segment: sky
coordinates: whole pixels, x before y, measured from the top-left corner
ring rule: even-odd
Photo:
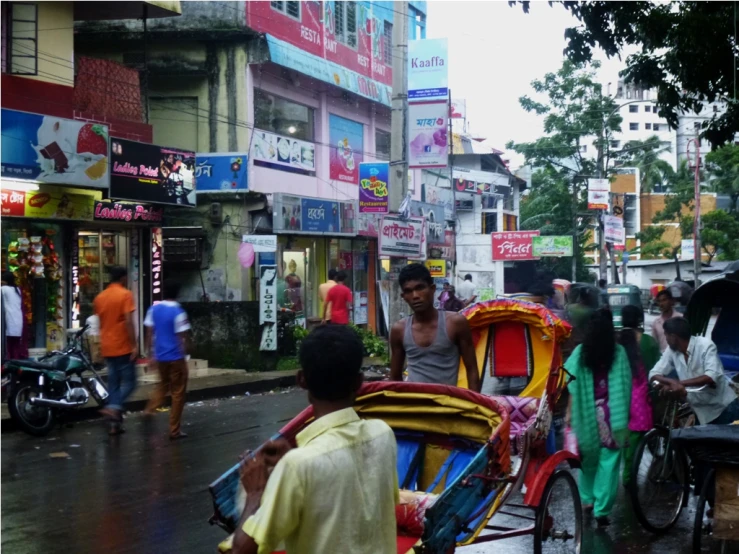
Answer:
[[[507,141],[521,142],[534,140],[542,134],[543,118],[523,111],[518,100],[522,95],[534,95],[530,82],[559,69],[564,58],[562,53],[566,44],[564,33],[566,28],[577,25],[578,21],[560,5],[549,6],[547,1],[532,2],[529,14],[525,14],[520,5],[510,7],[507,1],[493,0],[473,1],[469,0],[445,1],[430,0],[428,4],[427,23],[427,38],[447,38],[449,42],[449,83],[453,97],[467,99],[467,119],[472,133],[487,138],[486,144],[504,151]],[[617,59],[608,60],[601,52],[597,57],[602,64],[598,79],[605,85],[611,81],[611,94],[615,94],[618,73],[625,65]],[[524,157],[507,150],[505,157],[511,159],[511,167],[516,168],[522,164]]]

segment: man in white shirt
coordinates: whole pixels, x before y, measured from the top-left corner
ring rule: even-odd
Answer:
[[[689,322],[683,318],[671,318],[664,323],[664,330],[669,349],[664,352],[660,360],[649,373],[650,382],[657,382],[665,390],[687,399],[701,424],[728,424],[739,419],[739,400],[729,385],[715,345],[710,339],[703,337],[691,337]],[[673,371],[677,372],[678,380],[663,377]],[[688,392],[685,388],[697,388],[706,386],[699,392]]]
[[[461,299],[465,306],[472,304],[476,298],[475,291],[475,287],[472,281],[472,274],[466,274],[463,281],[456,289],[458,293],[457,297]]]

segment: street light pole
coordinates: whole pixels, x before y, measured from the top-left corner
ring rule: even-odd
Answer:
[[[701,220],[700,203],[701,199],[700,188],[700,137],[694,139],[689,139],[687,146],[687,156],[690,157],[690,143],[695,144],[696,152],[695,170],[694,191],[694,223],[693,227],[694,241],[694,288],[700,284],[701,260],[701,240],[700,236],[701,224]]]

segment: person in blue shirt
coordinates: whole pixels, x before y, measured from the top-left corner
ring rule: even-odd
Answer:
[[[185,402],[188,374],[187,353],[190,343],[191,327],[186,313],[176,300],[180,289],[179,283],[171,280],[165,280],[163,285],[164,301],[157,303],[149,309],[144,321],[145,331],[145,344],[151,367],[156,366],[160,375],[160,379],[146,408],[145,413],[151,416],[163,404],[166,394],[171,392],[172,402],[170,414],[170,440],[185,438],[187,434],[181,431],[181,418]]]

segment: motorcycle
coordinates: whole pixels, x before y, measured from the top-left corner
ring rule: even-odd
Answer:
[[[78,408],[87,404],[91,395],[101,407],[108,396],[108,391],[94,367],[89,357],[82,348],[82,337],[90,326],[85,326],[76,333],[64,351],[53,351],[38,360],[10,360],[2,366],[2,386],[4,393],[7,388],[8,408],[12,420],[25,432],[35,436],[44,436],[53,428],[58,412]],[[93,375],[83,375],[89,372]]]

